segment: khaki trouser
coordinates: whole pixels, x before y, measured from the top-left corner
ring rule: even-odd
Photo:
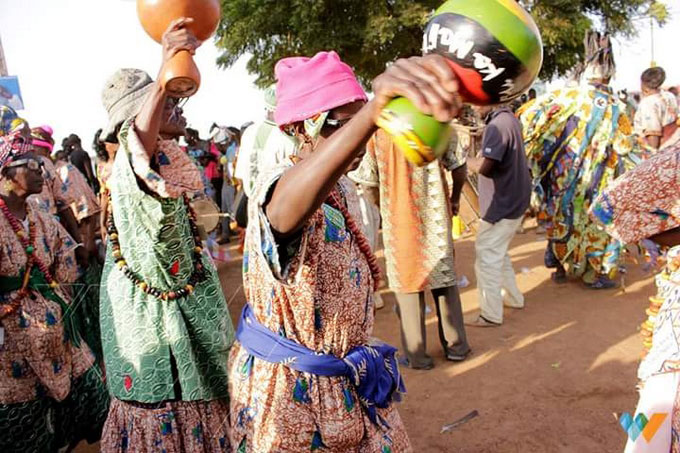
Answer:
[[[521,224],[523,217],[516,219],[503,219],[494,224],[481,220],[476,239],[476,255],[475,268],[481,313],[486,320],[500,324],[503,320],[503,298],[504,294],[508,296],[510,305],[520,307],[524,306],[524,298],[517,285],[508,250],[511,241],[515,235],[519,224]]]
[[[415,293],[399,293],[395,294],[397,302],[397,312],[400,319],[402,347],[411,366],[417,368],[427,367],[433,363],[432,358],[427,354],[425,320],[425,291]],[[465,355],[470,349],[466,338],[459,292],[456,286],[432,290],[438,317],[438,328],[440,341],[445,353],[456,355]]]

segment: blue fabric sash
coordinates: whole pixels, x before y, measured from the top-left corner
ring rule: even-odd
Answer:
[[[406,392],[396,358],[396,348],[383,343],[354,347],[343,360],[329,354],[317,353],[294,341],[278,335],[260,323],[255,317],[250,306],[245,304],[236,334],[236,338],[248,353],[261,360],[272,363],[280,363],[292,369],[321,376],[345,376],[354,387],[364,409],[372,422],[386,424],[377,413],[376,408],[387,408],[391,402],[400,400],[400,394]]]

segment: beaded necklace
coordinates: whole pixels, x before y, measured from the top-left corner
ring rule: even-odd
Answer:
[[[198,228],[196,225],[196,215],[191,206],[187,196],[183,194],[183,200],[187,210],[190,228],[193,236],[195,245],[193,252],[193,271],[186,284],[178,289],[165,291],[152,286],[139,277],[128,265],[122,254],[118,233],[114,221],[111,197],[109,193],[109,210],[107,221],[107,231],[112,249],[112,255],[120,271],[142,291],[147,294],[162,300],[174,300],[186,297],[192,293],[197,284],[206,279],[206,274],[202,262],[202,242]]]
[[[33,266],[37,267],[49,283],[49,286],[53,289],[57,288],[59,285],[49,272],[49,268],[39,259],[35,255],[35,242],[36,228],[29,211],[30,207],[26,206],[27,211],[26,215],[29,220],[28,225],[28,238],[20,222],[9,209],[4,200],[0,197],[0,209],[10,225],[16,236],[22,245],[27,256],[26,268],[24,272],[22,286],[17,292],[16,297],[8,303],[0,306],[0,320],[17,311],[20,306],[23,299],[29,295],[28,286],[31,271]]]

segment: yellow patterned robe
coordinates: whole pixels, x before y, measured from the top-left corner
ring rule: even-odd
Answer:
[[[535,202],[548,220],[549,249],[546,254],[546,266],[555,267],[560,262],[572,275],[581,277],[590,284],[600,275],[614,276],[617,270],[622,245],[589,218],[588,211],[594,199],[618,176],[639,163],[646,155],[637,142],[624,106],[616,97],[610,87],[599,84],[589,84],[577,87],[571,87],[549,93],[522,107],[518,113],[523,129],[527,154],[535,185]]]

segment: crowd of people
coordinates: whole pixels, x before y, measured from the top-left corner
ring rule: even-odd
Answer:
[[[633,114],[609,85],[616,71],[608,36],[588,32],[582,83],[540,96],[527,92],[524,104],[474,108],[485,125],[480,154],[468,156],[454,135],[443,158],[419,168],[410,164],[375,120],[392,97],[402,94],[440,121],[453,121],[461,111],[456,78],[440,55],[398,60],[374,81],[371,101],[351,70],[334,51],[280,59],[275,69],[277,83],[266,90],[264,118],[239,128],[214,125],[207,140],[187,126],[179,100],[168,95],[163,85],[139,69],[121,69],[106,81],[101,98],[110,121],[95,134],[96,166],[76,135],[66,137],[57,151],[50,126],[30,127],[11,107],[0,107],[0,426],[0,451],[68,451],[82,441],[99,441],[103,452],[331,451],[410,452],[410,440],[394,403],[406,389],[398,366],[427,371],[435,365],[426,345],[425,301],[428,291],[434,299],[443,358],[453,362],[465,361],[473,351],[465,328],[501,326],[504,307],[522,310],[526,301],[516,282],[508,249],[528,210],[535,212],[549,240],[544,259],[558,285],[580,278],[589,289],[617,287],[627,243],[663,263],[646,342],[648,354],[640,367],[642,390],[639,411],[663,408],[672,415],[661,452],[680,448],[680,345],[676,334],[680,304],[680,142],[678,98],[666,89],[664,69],[655,66],[641,73],[641,99]],[[475,266],[480,313],[464,320],[458,286],[451,218],[458,214],[467,172],[477,173],[480,210]],[[193,206],[196,200],[209,200],[222,215],[216,242],[242,241],[245,305],[236,331],[233,327],[214,263],[206,248],[206,233]],[[402,351],[371,338],[383,273],[374,252],[383,244],[388,289],[396,294]],[[180,50],[195,51],[200,44],[180,18],[164,34],[161,67]]]

